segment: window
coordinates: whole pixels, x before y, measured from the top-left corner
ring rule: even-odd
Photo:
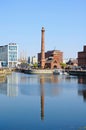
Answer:
[[[9,46],[9,50],[17,50],[17,46]]]

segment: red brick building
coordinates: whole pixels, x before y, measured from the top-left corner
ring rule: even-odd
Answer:
[[[85,47],[84,45],[83,50],[82,52],[78,52],[78,65],[82,67],[86,67],[86,45]]]
[[[54,50],[45,52],[45,31],[44,27],[42,27],[41,32],[41,51],[42,52],[38,53],[38,62],[40,65],[41,69],[48,68],[52,69],[55,68],[61,68],[60,65],[61,62],[62,64],[63,60],[63,53],[58,50]]]
[[[63,61],[63,52],[62,52],[58,50],[51,50],[53,51],[49,51],[45,52],[45,67],[43,68],[52,68],[50,69],[57,68],[61,68],[60,63],[64,62]],[[41,61],[41,53],[38,53],[38,62],[40,65]]]

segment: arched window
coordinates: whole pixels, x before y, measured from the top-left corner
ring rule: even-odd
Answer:
[[[55,69],[58,67],[55,65],[52,67]]]

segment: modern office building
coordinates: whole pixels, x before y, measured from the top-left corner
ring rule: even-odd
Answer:
[[[5,67],[15,67],[17,65],[18,59],[18,47],[16,43],[9,43],[8,45],[0,46],[0,57],[1,65]]]

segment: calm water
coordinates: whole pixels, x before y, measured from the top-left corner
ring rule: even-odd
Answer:
[[[11,75],[7,76],[7,78],[5,82],[0,82],[0,130],[85,130],[86,128],[86,82],[85,78],[81,78],[66,76],[43,75],[31,75],[19,73],[14,73]]]

